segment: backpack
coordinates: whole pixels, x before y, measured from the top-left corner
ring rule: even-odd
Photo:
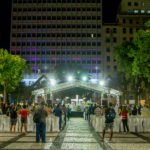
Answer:
[[[113,121],[115,119],[116,115],[115,111],[112,109],[110,109],[108,114],[107,117],[109,121]]]
[[[36,111],[33,117],[33,122],[36,123],[40,123],[41,117],[41,115],[42,111],[38,111],[37,113]]]

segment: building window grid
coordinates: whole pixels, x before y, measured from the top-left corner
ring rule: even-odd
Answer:
[[[36,20],[37,18],[35,16],[32,18],[28,18],[29,20],[32,19]],[[28,46],[31,46],[31,43],[27,43]],[[101,19],[100,15],[99,17],[98,15],[97,19]],[[31,34],[30,36],[29,33],[27,37],[31,37]],[[98,45],[100,46],[101,44],[99,41]],[[36,27],[35,26],[31,27],[35,29]],[[42,37],[45,37],[45,34],[43,34]],[[98,44],[92,43],[96,46]],[[28,29],[32,28],[28,26],[27,28],[30,28]],[[100,35],[99,33],[98,37],[102,36]],[[44,47],[46,45],[42,43]],[[90,46],[89,43],[86,45]],[[24,39],[26,37],[24,34]],[[39,42],[39,46],[42,46],[40,44]],[[18,20],[21,20],[21,18],[19,16],[20,19]],[[95,19],[97,18],[93,18],[91,19]],[[36,9],[32,10],[35,11],[35,10]],[[95,11],[94,8],[93,11]],[[26,19],[24,18],[23,18],[24,20]],[[33,52],[34,54],[36,53],[34,52]],[[93,62],[96,63],[96,61]],[[19,11],[21,11],[20,9]],[[44,17],[43,19],[45,19]],[[79,18],[78,17],[78,19],[79,19]],[[100,26],[99,25],[99,27],[100,27]],[[89,27],[88,26],[88,28],[89,28]],[[34,35],[35,37],[35,34]],[[19,36],[20,36],[20,35],[19,34]],[[33,46],[33,43],[32,44]],[[18,45],[19,45],[19,44],[18,43]],[[23,52],[23,54],[24,54],[24,53]],[[99,52],[99,54],[100,54],[100,53]],[[43,62],[44,62],[44,61],[43,60]],[[100,64],[100,61],[99,62]],[[95,72],[95,71],[94,70],[94,72]]]

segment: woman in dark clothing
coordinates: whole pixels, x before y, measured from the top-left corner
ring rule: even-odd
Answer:
[[[14,134],[16,132],[16,128],[17,118],[17,112],[15,107],[14,105],[10,111],[10,124],[11,122],[10,130],[11,134],[12,132],[13,126],[14,128]]]
[[[137,109],[135,105],[132,111],[132,115],[137,115]]]

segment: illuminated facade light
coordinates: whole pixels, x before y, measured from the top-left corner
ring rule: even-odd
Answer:
[[[73,77],[71,76],[69,76],[68,79],[68,81],[73,81]]]
[[[85,76],[81,79],[84,81],[88,80],[87,79],[87,77]]]
[[[54,85],[52,86],[56,85],[56,80],[52,79],[50,79],[51,85]]]
[[[102,80],[98,83],[102,86],[104,85],[104,81]]]

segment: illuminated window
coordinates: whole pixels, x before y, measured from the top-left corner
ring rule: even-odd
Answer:
[[[141,10],[141,13],[145,13],[145,10]]]
[[[134,10],[134,13],[138,13],[139,11],[138,10]]]
[[[150,14],[150,10],[148,10],[147,13]]]

